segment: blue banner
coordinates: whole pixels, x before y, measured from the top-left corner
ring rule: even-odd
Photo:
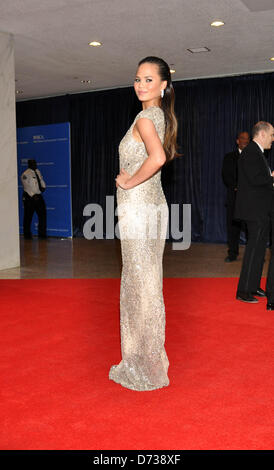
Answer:
[[[28,167],[28,159],[35,159],[38,167],[46,184],[46,189],[43,195],[46,204],[47,212],[47,235],[58,237],[72,237],[71,189],[70,152],[70,123],[57,124],[18,128],[17,133],[18,176],[19,180],[19,217],[20,233],[23,233],[23,208],[22,195],[23,189],[21,179],[21,175]],[[33,235],[37,235],[38,218],[34,213],[31,229]]]

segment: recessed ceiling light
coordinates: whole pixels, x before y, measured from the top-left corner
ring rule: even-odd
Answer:
[[[102,43],[98,41],[93,41],[89,43],[89,45],[94,47],[98,47],[102,45]]]
[[[16,94],[22,94],[23,92],[23,90],[16,90]]]
[[[219,20],[216,20],[212,22],[211,25],[211,26],[215,27],[219,27],[224,25],[225,23],[223,21]]]
[[[190,52],[193,53],[208,52],[210,51],[210,49],[206,47],[200,47],[198,48],[192,48],[186,49]]]
[[[270,60],[273,61],[274,61],[274,57],[271,57]]]
[[[87,83],[91,83],[91,80],[81,80],[81,83],[86,84]]]
[[[170,73],[172,74],[176,72],[176,70],[174,69],[170,69]]]

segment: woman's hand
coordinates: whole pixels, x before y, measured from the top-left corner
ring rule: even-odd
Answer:
[[[130,184],[129,186],[128,180],[132,177],[123,169],[121,169],[119,176],[118,174],[115,180],[116,182],[116,187],[120,187],[123,189],[130,189]]]

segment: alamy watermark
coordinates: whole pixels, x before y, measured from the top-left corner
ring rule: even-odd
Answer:
[[[99,204],[93,203],[87,204],[84,208],[83,215],[90,218],[84,223],[83,230],[83,234],[86,239],[113,239],[116,237],[122,240],[134,240],[139,239],[144,240],[165,239],[169,238],[169,232],[173,240],[182,240],[177,242],[172,242],[172,249],[177,250],[187,250],[191,244],[191,204],[182,204],[182,221],[183,229],[180,230],[180,204],[171,204],[170,212],[166,204],[158,204],[149,203],[145,204],[133,203],[120,203],[115,210],[114,205],[114,196],[106,196],[105,215],[105,237],[104,234],[104,213],[103,209]],[[115,216],[118,216],[119,221],[115,224]],[[168,223],[170,216],[170,224]]]

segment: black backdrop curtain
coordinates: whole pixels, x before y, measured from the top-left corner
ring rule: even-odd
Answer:
[[[254,123],[260,120],[274,122],[274,73],[174,82],[176,101],[175,107],[179,125],[178,140],[180,151],[183,155],[164,168],[162,174],[163,187],[169,204],[191,204],[192,212],[192,241],[226,242],[225,211],[225,189],[221,177],[221,171],[224,154],[235,149],[235,137],[239,131],[250,131]],[[96,203],[105,208],[106,195],[115,195],[115,177],[118,172],[118,144],[141,107],[131,87],[118,89],[69,95],[51,98],[17,102],[17,126],[21,127],[64,122],[71,122],[72,190],[73,224],[75,236],[82,236],[84,223],[83,208],[89,203]],[[273,149],[269,153],[270,166],[274,170],[274,154]]]

